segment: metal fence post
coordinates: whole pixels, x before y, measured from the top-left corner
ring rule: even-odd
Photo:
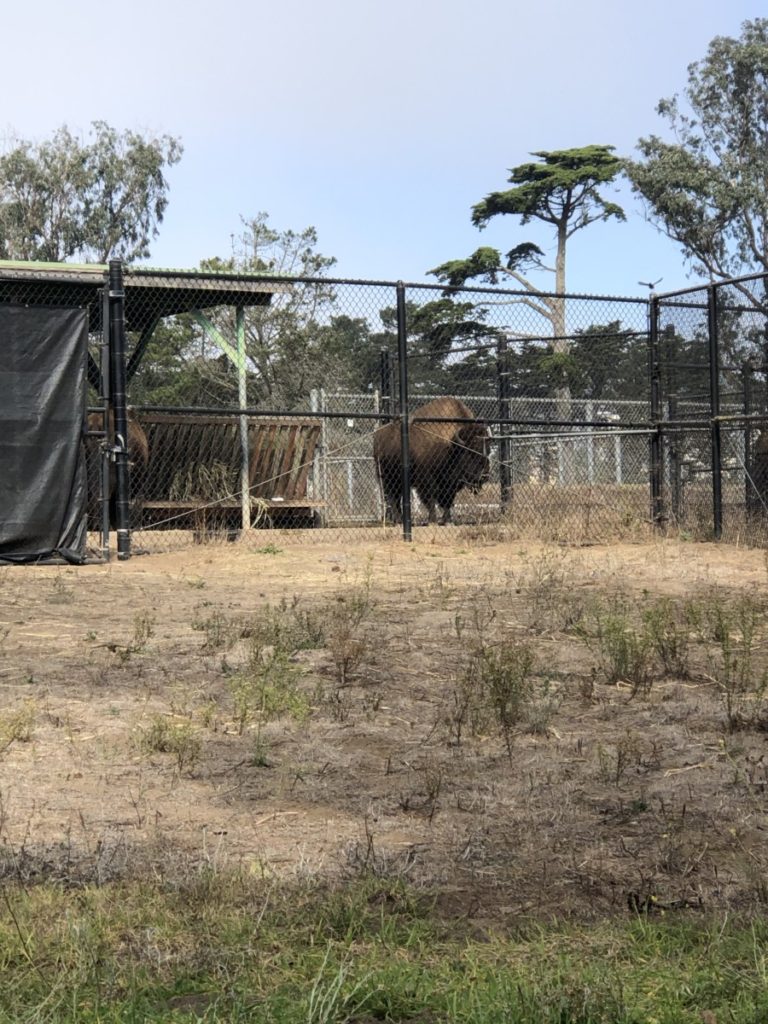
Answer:
[[[512,496],[511,479],[509,425],[510,413],[509,374],[507,354],[508,350],[506,336],[498,339],[497,354],[497,380],[499,413],[501,434],[499,444],[500,500],[502,511],[509,506]]]
[[[248,416],[241,412],[239,419],[240,458],[241,528],[243,532],[250,530],[251,526],[250,462]],[[248,408],[247,391],[246,342],[245,317],[244,306],[236,306],[236,328],[238,391],[239,409],[244,410]]]
[[[748,513],[754,513],[757,509],[756,497],[752,483],[752,425],[749,418],[752,413],[753,406],[752,391],[752,368],[749,362],[743,362],[742,367],[742,378],[744,425],[744,457],[743,461],[745,474],[745,507]]]
[[[109,293],[110,385],[115,434],[114,445],[115,467],[116,527],[118,560],[130,559],[130,535],[129,526],[130,508],[128,450],[128,433],[126,395],[124,296],[122,262],[112,259],[109,264]]]
[[[659,299],[652,295],[649,300],[649,369],[651,417],[650,456],[651,519],[654,526],[659,529],[664,527],[664,514],[662,488],[663,470],[663,459],[661,425],[662,415],[659,340]]]
[[[412,539],[410,454],[409,439],[408,367],[405,285],[401,280],[396,283],[396,296],[399,380],[399,411],[401,427],[401,494],[403,529],[403,539],[409,543]]]
[[[713,521],[713,532],[715,539],[720,539],[722,532],[722,476],[720,410],[720,396],[719,377],[720,373],[717,298],[717,285],[710,285],[708,289],[708,318],[709,352],[711,442]]]
[[[679,417],[676,364],[677,360],[675,325],[667,325],[663,331],[664,345],[664,363],[666,371],[666,387],[668,419],[673,422],[677,422]],[[676,431],[670,434],[668,448],[672,506],[672,512],[676,522],[680,523],[682,511],[682,471],[680,453],[680,435]]]

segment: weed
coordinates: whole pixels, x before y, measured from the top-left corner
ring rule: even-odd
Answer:
[[[256,766],[267,766],[268,745],[263,734],[264,724],[287,715],[298,721],[304,721],[309,715],[310,707],[308,699],[298,689],[297,684],[301,674],[300,668],[291,662],[286,652],[272,647],[265,647],[255,640],[251,644],[250,654],[245,668],[228,681],[234,704],[234,716],[240,735],[251,722],[256,726],[252,764]]]
[[[552,691],[550,679],[545,679],[539,692],[532,691],[524,713],[524,721],[526,731],[535,735],[547,736],[550,731],[551,722],[560,707],[561,701],[560,695]]]
[[[143,650],[147,642],[154,634],[154,626],[155,620],[153,615],[149,611],[145,610],[134,614],[134,632],[132,645],[132,649],[136,652]]]
[[[4,712],[0,718],[0,752],[6,750],[14,741],[25,743],[31,740],[34,730],[37,714],[37,706],[34,701],[27,700],[19,707]]]
[[[606,683],[613,684],[620,682],[629,683],[632,689],[632,696],[649,693],[653,682],[653,645],[647,630],[635,626],[627,600],[619,598],[609,605],[599,603],[593,606],[591,613],[592,632],[583,627],[578,631],[589,647],[596,651],[600,667]]]
[[[401,794],[399,802],[401,809],[407,812],[414,811],[424,814],[431,823],[438,808],[438,801],[442,789],[444,774],[444,768],[430,757],[429,757],[421,767],[415,770],[418,772],[420,784],[415,791],[407,794]]]
[[[179,771],[192,767],[199,759],[202,747],[201,739],[190,722],[172,722],[168,716],[156,715],[151,718],[148,728],[143,731],[141,739],[141,748],[146,752],[169,753],[175,755],[177,766]]]
[[[345,593],[338,594],[328,613],[326,631],[326,642],[334,662],[338,684],[342,687],[346,686],[350,680],[372,657],[372,641],[367,630],[367,622],[375,606],[371,591],[371,577],[367,575],[363,584]]]
[[[62,603],[67,604],[74,600],[74,590],[67,582],[65,578],[61,573],[57,573],[52,582],[52,595],[50,599],[51,603]]]
[[[677,678],[687,678],[689,674],[689,657],[690,645],[689,628],[684,609],[667,597],[662,597],[643,612],[643,620],[650,645],[662,665],[666,675]]]
[[[470,656],[464,675],[455,694],[458,699],[453,718],[454,730],[459,729],[468,716],[477,728],[481,721],[494,721],[501,732],[509,757],[512,751],[515,729],[522,720],[532,696],[532,679],[534,668],[534,656],[531,647],[524,641],[506,640],[494,645],[478,645]],[[472,695],[476,694],[481,700],[479,707]]]
[[[191,629],[205,633],[205,639],[203,643],[203,650],[211,652],[230,646],[242,635],[242,624],[228,617],[223,612],[215,610],[203,619],[194,618],[191,624]]]
[[[272,543],[253,549],[255,554],[277,555],[282,553],[282,549],[278,548],[275,544]]]
[[[297,594],[289,601],[283,597],[277,606],[265,605],[243,629],[243,634],[251,638],[256,645],[269,646],[290,656],[300,650],[308,650],[320,648],[324,645],[326,628],[321,614],[314,610],[303,607]]]
[[[597,747],[598,773],[601,780],[619,786],[626,773],[631,769],[643,773],[659,767],[661,750],[657,743],[647,744],[634,732],[627,730],[624,735],[617,740],[612,749],[604,747],[601,743]]]
[[[528,628],[535,633],[570,631],[581,621],[584,612],[582,600],[572,587],[573,571],[563,552],[549,547],[534,558],[523,558],[523,569],[514,580],[516,591],[524,597],[524,619]]]

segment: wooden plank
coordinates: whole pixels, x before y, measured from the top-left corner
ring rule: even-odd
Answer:
[[[295,495],[300,496],[306,494],[307,483],[309,475],[313,465],[316,447],[320,437],[321,426],[317,423],[311,430],[307,430],[302,433],[304,444],[302,451],[302,464],[299,468],[296,479],[294,491]]]

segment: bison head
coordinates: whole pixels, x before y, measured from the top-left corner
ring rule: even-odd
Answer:
[[[471,489],[473,493],[478,493],[484,484],[490,479],[490,432],[485,424],[478,422],[474,422],[463,425],[458,432],[457,440],[460,450],[457,461],[460,475],[461,486]]]

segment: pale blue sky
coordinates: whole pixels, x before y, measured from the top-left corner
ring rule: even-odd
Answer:
[[[599,143],[614,145],[619,154],[633,153],[638,137],[665,130],[655,111],[657,100],[685,89],[688,63],[703,57],[714,35],[739,36],[742,21],[764,15],[759,3],[740,0],[650,0],[636,5],[602,0],[470,3],[445,0],[235,2],[231,0],[137,0],[115,7],[41,0],[7,7],[3,13],[5,104],[0,113],[0,129],[31,139],[44,138],[62,123],[82,132],[96,118],[118,127],[180,135],[186,152],[170,175],[170,203],[149,263],[155,266],[192,267],[205,257],[228,255],[241,219],[266,210],[274,229],[316,227],[321,251],[338,259],[338,276],[421,281],[438,262],[469,255],[478,245],[496,245],[504,251],[529,238],[551,251],[551,236],[500,217],[481,233],[470,224],[470,207],[490,191],[505,188],[508,169],[528,159],[529,152]],[[646,294],[637,281],[663,278],[659,291],[691,283],[676,248],[644,221],[637,202],[624,189],[615,197],[628,212],[628,224],[596,225],[575,236],[569,249],[568,291],[601,294]]]

